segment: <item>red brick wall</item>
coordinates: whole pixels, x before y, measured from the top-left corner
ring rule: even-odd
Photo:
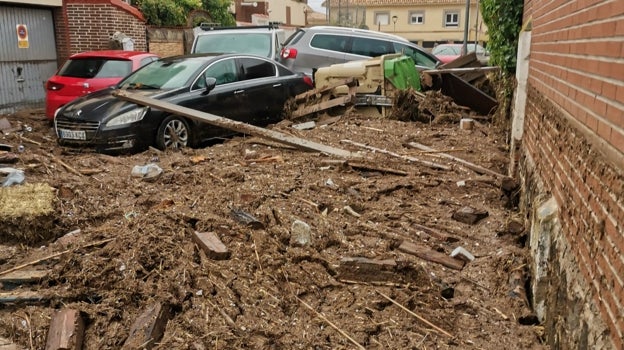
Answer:
[[[134,41],[134,49],[138,51],[147,51],[146,36],[146,25],[142,14],[135,8],[119,0],[64,0],[62,9],[55,10],[55,27],[57,43],[62,43],[62,47],[57,48],[59,65],[63,63],[69,55],[85,51],[110,49],[110,38],[117,31],[124,33]]]
[[[561,233],[570,250],[561,255],[578,265],[565,267],[569,273],[568,280],[577,274],[582,279],[576,282],[587,296],[586,300],[567,300],[562,302],[581,304],[570,308],[569,315],[549,315],[550,331],[560,334],[550,336],[550,343],[558,348],[576,348],[583,343],[594,349],[596,337],[571,336],[576,330],[564,320],[583,307],[584,302],[593,302],[605,330],[594,329],[594,334],[600,333],[609,340],[599,348],[624,349],[624,89],[624,19],[624,1],[606,1],[526,0],[524,19],[532,18],[531,48],[529,64],[528,93],[522,141],[525,168],[532,167],[527,173],[543,186],[540,192],[554,196],[560,208]],[[553,286],[552,296],[569,296],[571,292],[564,284]],[[601,326],[586,322],[585,327],[592,328]]]

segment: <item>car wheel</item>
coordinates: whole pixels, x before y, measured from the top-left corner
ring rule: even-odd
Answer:
[[[185,119],[177,116],[169,116],[163,120],[157,132],[156,141],[157,146],[162,149],[177,149],[192,146],[192,134],[189,125]]]

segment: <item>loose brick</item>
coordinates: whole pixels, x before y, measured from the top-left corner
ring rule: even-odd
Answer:
[[[220,260],[229,259],[230,253],[225,245],[221,242],[216,233],[212,232],[201,232],[195,231],[193,234],[193,239],[198,245],[207,255],[211,259]]]
[[[169,306],[158,303],[154,303],[154,304],[146,308],[135,321],[131,328],[130,333],[123,346],[122,345],[122,350],[151,350],[163,336],[170,315],[169,310]]]

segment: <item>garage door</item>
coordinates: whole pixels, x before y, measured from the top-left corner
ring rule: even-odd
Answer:
[[[43,107],[45,98],[44,82],[56,72],[57,62],[52,9],[20,7],[0,5],[0,113],[11,113],[19,109]]]

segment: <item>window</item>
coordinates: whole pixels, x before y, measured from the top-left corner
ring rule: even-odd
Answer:
[[[330,35],[318,34],[313,37],[310,43],[310,46],[317,48],[335,51],[341,52],[345,52],[347,44],[348,37],[335,35]]]
[[[459,25],[459,12],[457,11],[445,11],[444,16],[444,26],[447,27],[458,27]]]
[[[375,13],[375,24],[380,25],[389,25],[390,23],[390,16],[388,12],[385,12],[381,13]]]
[[[437,62],[433,58],[417,49],[411,46],[400,43],[394,43],[395,52],[400,52],[412,58],[416,65],[426,67],[435,68]]]
[[[409,23],[412,24],[424,24],[424,13],[422,12],[410,12],[409,17]]]
[[[240,65],[242,69],[243,80],[255,79],[259,78],[272,77],[276,76],[276,69],[275,65],[270,62],[258,59],[248,58],[241,58],[240,61]]]
[[[223,60],[216,62],[207,68],[204,73],[193,88],[201,88],[205,87],[205,81],[203,78],[206,76],[215,78],[217,85],[225,84],[237,81],[237,70],[234,59],[230,59],[228,60]]]
[[[366,38],[354,37],[352,44],[351,53],[364,56],[375,57],[390,53],[394,53],[395,52],[393,47],[391,47],[392,43],[380,40]]]

